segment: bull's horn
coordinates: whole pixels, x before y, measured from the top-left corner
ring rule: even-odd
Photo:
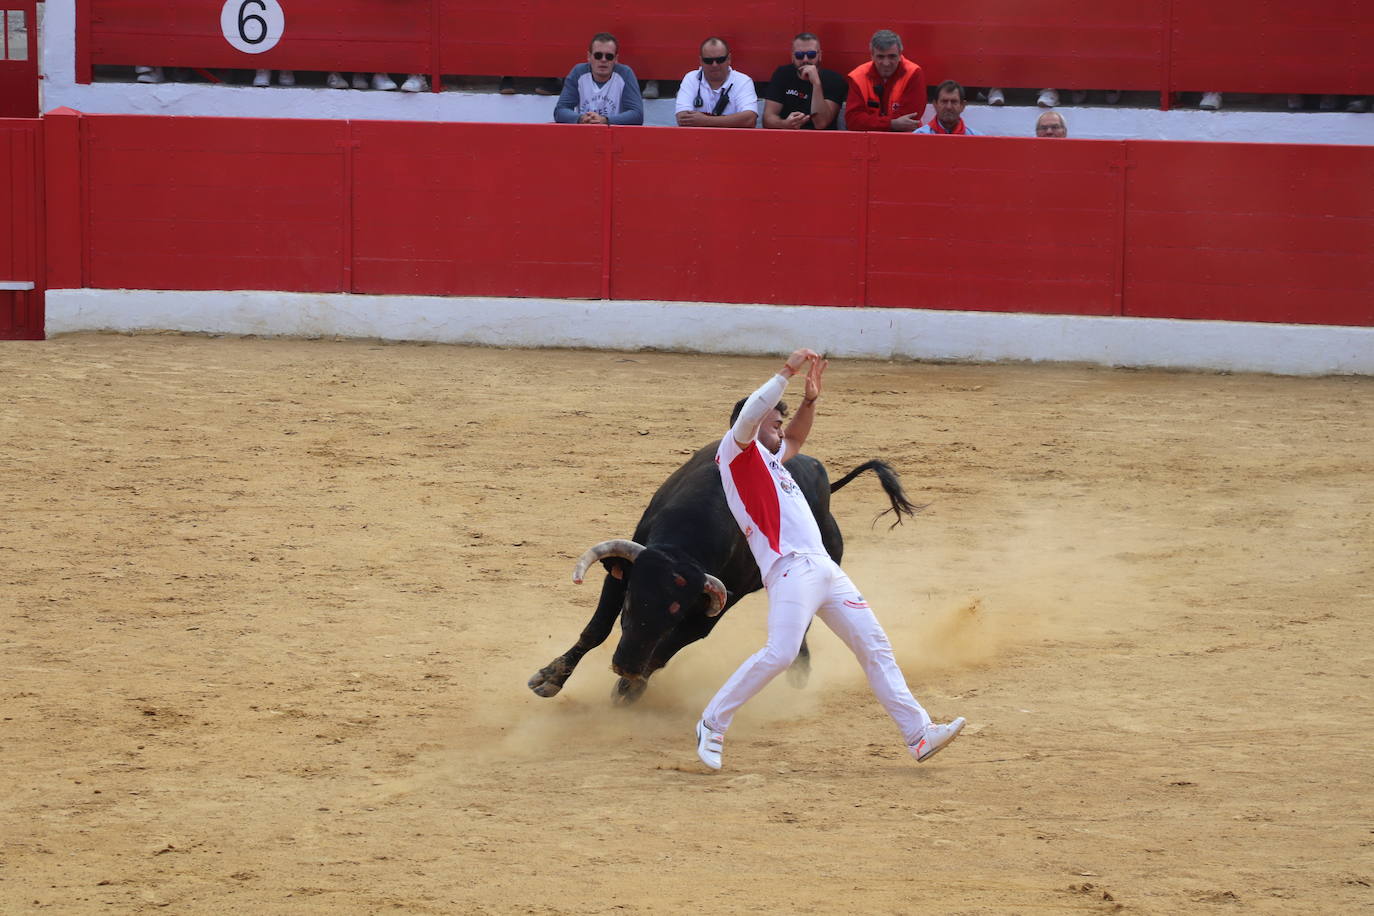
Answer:
[[[617,557],[634,562],[645,548],[632,540],[624,539],[615,539],[602,542],[588,549],[578,560],[572,577],[575,584],[581,584],[586,571],[593,563],[609,557]]]
[[[707,613],[711,617],[718,616],[724,608],[727,598],[727,589],[721,580],[707,573],[703,591],[711,596],[711,606]]]

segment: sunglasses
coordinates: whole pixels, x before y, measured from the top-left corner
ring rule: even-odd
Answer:
[[[594,59],[599,61],[608,60],[613,60],[617,57],[617,52],[601,52],[592,52],[591,55]]]
[[[702,56],[701,60],[703,64],[709,64],[716,65],[725,63],[728,59],[729,55],[714,57]]]
[[[813,60],[817,58],[819,52],[815,50],[810,50],[806,51],[794,51],[794,58],[798,60],[804,59],[809,59]]]

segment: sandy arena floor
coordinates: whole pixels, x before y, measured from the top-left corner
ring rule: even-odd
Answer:
[[[766,377],[778,360],[647,353],[538,352],[347,342],[85,335],[0,345],[3,493],[0,524],[0,912],[284,913],[1350,913],[1374,907],[1374,757],[1370,740],[1374,629],[1374,380],[836,361],[808,451],[837,474],[874,455],[891,460],[926,513],[896,531],[868,525],[884,503],[875,478],[861,478],[834,498],[849,543],[845,565],[884,619],[915,693],[937,717],[968,716],[966,734],[930,764],[914,765],[842,645],[817,626],[812,684],[799,692],[780,679],[738,716],[719,775],[696,764],[691,726],[711,692],[763,639],[761,594],[736,607],[708,641],[687,648],[630,710],[611,706],[610,643],[588,657],[558,698],[534,697],[524,680],[572,642],[592,611],[600,583],[570,584],[572,560],[595,541],[629,534],[651,492],[690,450],[720,435],[730,405]]]

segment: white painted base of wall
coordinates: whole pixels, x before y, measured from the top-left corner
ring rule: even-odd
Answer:
[[[47,291],[46,332],[167,330],[265,336],[348,337],[521,347],[558,347],[627,350],[653,349],[730,354],[778,354],[805,344],[842,357],[983,362],[1012,361],[1076,362],[1115,366],[1262,372],[1291,375],[1374,374],[1374,328],[893,309],[804,307],[705,303],[313,294],[252,291],[155,291],[76,289]]]

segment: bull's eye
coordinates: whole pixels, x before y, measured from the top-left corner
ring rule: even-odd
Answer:
[[[674,580],[675,584],[680,588],[685,587],[687,583],[686,582],[685,578],[680,575],[674,574]]]
[[[677,602],[673,602],[669,607],[668,610],[670,614],[675,614],[679,613],[681,609],[681,605]]]

